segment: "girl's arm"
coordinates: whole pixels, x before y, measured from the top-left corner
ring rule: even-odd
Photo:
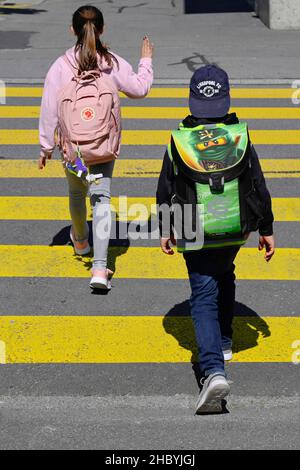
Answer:
[[[61,57],[51,67],[46,77],[45,81],[41,107],[39,126],[39,136],[41,149],[40,156],[42,158],[50,158],[55,147],[55,133],[58,123],[57,97],[61,87]]]
[[[153,82],[153,71],[152,64],[153,46],[147,37],[145,37],[142,46],[142,57],[139,63],[138,73],[135,73],[131,65],[121,57],[117,56],[119,64],[119,68],[116,68],[114,74],[114,79],[119,90],[131,98],[144,98],[149,92]]]

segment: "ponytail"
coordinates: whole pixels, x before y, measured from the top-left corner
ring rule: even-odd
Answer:
[[[97,32],[95,26],[91,21],[87,21],[83,27],[83,40],[82,45],[79,50],[79,54],[78,65],[80,71],[94,70],[98,68],[98,61],[96,41],[96,36]]]
[[[98,69],[98,54],[102,58],[104,58],[109,66],[113,66],[113,61],[118,65],[117,59],[109,52],[107,47],[103,45],[100,39],[100,35],[103,31],[104,21],[101,11],[92,6],[83,6],[76,11],[73,16],[73,29],[78,38],[75,49],[76,56],[78,52],[78,59],[77,59],[79,71],[81,73],[85,71]]]

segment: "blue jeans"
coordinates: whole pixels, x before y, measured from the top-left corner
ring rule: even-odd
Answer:
[[[203,250],[191,253],[185,253],[184,256],[188,270],[192,294],[190,299],[191,315],[193,320],[199,353],[199,364],[203,375],[207,376],[213,373],[217,372],[225,374],[223,350],[232,348],[232,322],[234,313],[235,297],[235,287],[234,260],[239,250],[238,246],[226,248]]]

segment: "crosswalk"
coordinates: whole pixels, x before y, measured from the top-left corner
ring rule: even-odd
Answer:
[[[182,116],[188,115],[189,111],[187,107],[157,107],[147,106],[146,108],[142,107],[134,107],[124,106],[122,109],[122,116],[123,120],[132,119],[144,119],[148,120],[155,119],[161,120],[172,119],[182,120]],[[241,119],[269,119],[273,120],[278,119],[282,119],[286,120],[291,119],[300,119],[300,108],[276,107],[269,108],[265,107],[236,107],[231,110],[237,113]],[[11,118],[36,119],[40,116],[40,106],[7,106],[0,109],[0,118],[11,119]]]
[[[0,196],[0,216],[1,220],[67,220],[69,217],[69,201],[67,197],[48,197],[44,196],[36,197],[21,196],[17,197],[11,196]],[[150,214],[156,216],[156,207],[155,198],[131,197],[124,197],[112,197],[111,203],[113,211],[117,213],[117,220],[124,221],[147,221]],[[278,222],[300,221],[299,198],[273,198],[273,206],[275,217]],[[87,206],[90,202],[87,198]]]
[[[89,294],[87,280],[92,259],[74,256],[71,246],[50,244],[55,237],[58,223],[62,229],[69,225],[68,201],[66,187],[63,195],[54,193],[64,176],[60,161],[51,160],[43,171],[37,170],[38,141],[37,120],[39,115],[42,87],[23,87],[6,88],[7,103],[0,106],[0,183],[0,217],[2,226],[10,221],[16,224],[22,221],[21,230],[46,233],[44,244],[37,245],[33,236],[30,245],[19,244],[15,231],[11,230],[11,244],[6,244],[0,239],[0,275],[3,287],[0,324],[0,342],[5,345],[5,363],[10,364],[114,364],[189,363],[196,353],[192,324],[187,311],[178,316],[164,316],[165,312],[173,307],[168,300],[168,292],[162,294],[164,282],[185,283],[187,297],[189,292],[185,265],[180,254],[170,258],[162,255],[157,242],[142,243],[129,240],[127,244],[115,243],[110,249],[110,262],[116,270],[115,288],[111,294],[115,299],[114,314],[110,313],[105,297],[99,297],[99,314],[89,315]],[[155,190],[165,146],[169,138],[169,132],[187,113],[187,88],[153,88],[146,100],[137,102],[122,97],[122,111],[125,127],[123,134],[123,155],[116,164],[112,203],[119,221],[136,220],[136,213],[128,214],[122,205],[122,197],[128,193],[127,205],[143,204],[150,213],[155,213]],[[276,190],[272,195],[276,225],[300,222],[299,186],[300,158],[294,158],[300,148],[300,108],[292,105],[291,99],[292,91],[286,88],[237,88],[232,89],[233,109],[243,119],[249,120],[251,138],[257,148],[266,177]],[[235,342],[233,363],[292,363],[293,341],[300,339],[300,314],[281,305],[279,312],[277,302],[274,298],[273,311],[263,317],[237,316],[235,320]],[[264,283],[275,283],[279,292],[286,284],[300,279],[300,248],[290,246],[288,235],[285,244],[278,247],[274,260],[269,264],[265,263],[262,255],[253,247],[243,248],[238,255],[236,272],[239,281],[260,281]],[[35,279],[47,279],[54,298],[57,293],[49,280],[57,279],[69,286],[69,280],[80,278],[84,286],[75,302],[82,303],[82,314],[74,316],[68,308],[68,296],[76,297],[77,293],[67,289],[61,311],[53,311],[49,304],[49,315],[40,315],[38,311],[31,311],[30,297],[39,295],[35,290]],[[14,280],[18,280],[27,292],[20,316],[7,309],[4,288]],[[153,289],[153,303],[163,300],[161,315],[152,315],[153,305],[144,303],[143,311],[134,311],[134,298],[144,294],[138,290],[140,280],[151,281],[149,289]],[[125,280],[129,282],[128,298],[118,298],[118,286]],[[258,333],[254,344],[250,344],[248,323]],[[127,314],[118,314],[118,305],[125,302],[129,302]],[[22,287],[16,293],[22,304]],[[267,334],[263,334],[260,323],[267,326]],[[139,220],[147,220],[147,216],[139,215]],[[276,145],[276,152],[271,156],[272,150]]]
[[[52,316],[6,317],[0,324],[0,334],[10,352],[10,361],[16,363],[115,363],[119,364],[136,363],[186,363],[190,361],[190,353],[197,354],[192,324],[190,318],[167,319],[162,322],[160,317],[150,316],[110,316],[105,315],[97,317],[91,316],[71,317],[60,316],[56,318]],[[235,319],[234,327],[238,337],[235,347],[240,350],[235,355],[235,362],[291,362],[285,351],[294,342],[294,332],[300,328],[300,318],[291,319],[284,317],[265,317],[264,321],[268,323],[271,333],[264,345],[261,341],[253,350],[243,349],[247,340],[246,335],[248,318],[239,317]],[[183,338],[184,347],[178,348],[176,333]],[[251,326],[260,329],[260,320],[256,319]],[[50,336],[52,340],[45,349],[45,336]],[[167,334],[169,329],[173,334]],[[19,340],[15,341],[17,335]]]
[[[41,172],[37,167],[36,160],[11,159],[8,161],[4,160],[0,160],[0,178],[42,178],[64,178],[65,176],[60,162],[56,160],[46,167],[41,176]],[[161,167],[161,161],[157,159],[137,159],[133,158],[127,159],[120,159],[116,161],[114,172],[114,178],[158,178]],[[261,160],[261,165],[266,178],[298,178],[300,175],[300,159],[281,158],[283,159],[265,159]]]
[[[72,248],[63,246],[28,246],[24,245],[8,246],[0,246],[1,265],[0,270],[0,276],[7,277],[32,277],[89,277],[90,273],[87,268],[91,263],[77,257],[72,257]],[[115,278],[146,279],[186,279],[187,275],[185,265],[181,256],[177,254],[175,256],[162,259],[160,249],[155,247],[143,247],[131,246],[125,253],[123,248],[113,247],[110,251],[111,259],[117,259]],[[277,248],[277,263],[263,264],[261,256],[255,248],[244,248],[238,255],[236,272],[239,279],[284,280],[299,280],[300,264],[300,248]]]
[[[124,130],[122,134],[122,142],[123,146],[132,146],[138,144],[144,146],[156,145],[157,146],[165,146],[169,143],[170,134],[170,130],[146,130],[148,131],[137,129],[139,130]],[[255,130],[251,132],[252,143],[256,145],[300,145],[300,130]],[[27,145],[38,145],[39,139],[37,130],[20,129],[14,130],[9,129],[7,130],[0,130],[0,144],[5,145],[18,145],[22,146]]]
[[[266,88],[262,87],[258,88],[247,88],[239,87],[231,89],[231,97],[234,99],[243,99],[241,98],[250,99],[284,99],[291,100],[292,96],[295,91],[290,88]],[[175,88],[169,87],[165,87],[161,88],[152,88],[152,89],[147,96],[146,99],[157,98],[159,99],[172,98],[178,99],[187,98],[189,93],[187,87],[182,88],[176,87]],[[11,98],[42,98],[43,88],[39,87],[7,87],[5,92],[0,89],[0,96],[5,94],[6,97]],[[124,98],[124,94],[119,95]]]

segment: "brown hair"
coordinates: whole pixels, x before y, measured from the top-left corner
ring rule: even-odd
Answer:
[[[100,41],[100,35],[103,31],[104,21],[103,15],[101,11],[95,7],[87,5],[79,8],[73,15],[72,25],[77,38],[77,42],[75,48],[76,56],[78,51],[79,53],[77,61],[80,73],[84,71],[93,70],[98,70],[98,54],[105,59],[109,66],[113,66],[113,61],[118,65],[117,59],[109,52],[107,47]]]

